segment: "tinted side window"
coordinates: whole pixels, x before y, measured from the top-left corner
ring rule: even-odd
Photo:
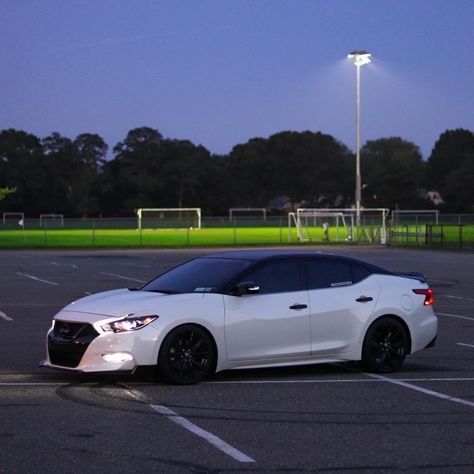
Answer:
[[[360,265],[352,265],[352,278],[354,283],[361,281],[366,278],[370,275],[370,272],[364,267]]]
[[[301,290],[300,266],[298,261],[282,261],[268,264],[256,269],[245,276],[245,280],[257,283],[260,287],[260,293],[273,293],[297,291]]]
[[[346,286],[352,284],[352,277],[350,265],[342,262],[320,261],[315,260],[306,262],[308,286],[309,289],[330,288],[342,286]]]

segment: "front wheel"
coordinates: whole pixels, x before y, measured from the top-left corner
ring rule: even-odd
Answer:
[[[191,324],[188,324],[178,327],[171,331],[166,337],[161,347],[158,362],[158,366],[159,374],[169,383],[180,385],[191,384],[197,383],[207,377],[214,367],[216,355],[213,343],[208,333],[199,327]]]
[[[371,372],[380,373],[387,373],[395,371],[401,366],[409,350],[409,338],[406,329],[398,320],[391,317],[382,317],[374,322],[369,328],[364,340],[362,352],[362,364],[365,369]]]

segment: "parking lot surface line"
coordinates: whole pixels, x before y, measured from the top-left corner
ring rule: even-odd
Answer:
[[[474,345],[473,344],[461,343],[457,343],[457,345],[463,346],[467,347],[474,348]]]
[[[4,312],[0,311],[0,318],[1,318],[7,321],[13,321],[13,318],[10,317],[5,314]]]
[[[78,269],[78,266],[74,264],[66,264],[60,263],[53,261],[50,263],[55,266],[64,267],[72,268],[74,269]]]
[[[435,397],[446,400],[450,401],[474,408],[474,402],[455,397],[452,397],[446,394],[445,394],[427,389],[396,379],[393,379],[382,375],[366,373],[367,376],[400,386],[429,395]]]
[[[440,295],[438,296],[443,297],[451,299],[461,300],[470,301],[474,301],[474,299],[473,298],[469,298],[457,296],[451,295]]]
[[[22,276],[44,283],[56,286],[60,285],[58,283],[43,279],[39,278],[29,274],[18,272],[16,272],[17,275]]]
[[[200,437],[234,459],[242,463],[254,463],[255,460],[238,450],[210,432],[204,430],[178,414],[166,407],[161,405],[150,405],[151,408],[157,412],[165,416],[175,423],[186,429],[196,435]]]
[[[104,275],[116,277],[116,278],[126,280],[133,281],[141,283],[145,283],[147,282],[142,280],[129,277],[125,276],[107,272],[99,272]]]
[[[0,386],[3,387],[31,387],[52,386],[61,386],[70,385],[69,383],[51,382],[0,382]]]
[[[460,319],[464,319],[474,321],[474,318],[455,314],[447,313],[438,313],[438,312],[435,314],[442,316],[456,318]]]
[[[384,380],[372,379],[287,379],[283,380],[242,380],[220,381],[214,381],[200,382],[203,384],[219,384],[223,385],[228,384],[301,384],[316,384],[320,383],[327,384],[336,383],[334,384],[343,383],[371,383],[384,382]],[[451,382],[474,381],[474,377],[461,377],[449,378],[451,377],[442,378],[436,377],[438,378],[420,378],[396,379],[405,382]]]

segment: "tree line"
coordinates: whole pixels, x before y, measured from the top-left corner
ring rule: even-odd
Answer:
[[[243,144],[237,144],[228,155],[212,155],[206,148],[188,141],[165,138],[154,128],[144,127],[130,130],[125,139],[114,146],[112,159],[107,160],[108,146],[98,134],[82,133],[72,140],[55,132],[43,139],[25,131],[7,129],[0,132],[0,211],[22,212],[31,217],[44,213],[58,213],[69,217],[130,216],[140,207],[201,207],[205,215],[226,215],[230,207],[262,207],[278,209],[296,207],[349,207],[354,206],[355,157],[348,147],[330,135],[319,132],[284,131],[265,138],[254,138]],[[364,207],[386,207],[392,209],[439,209],[445,212],[474,212],[474,135],[469,129],[446,130],[439,136],[428,159],[424,160],[417,145],[398,137],[383,138],[367,142],[361,149],[362,201]]]

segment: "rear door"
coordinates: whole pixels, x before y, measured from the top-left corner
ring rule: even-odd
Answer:
[[[306,261],[306,277],[309,290],[310,314],[311,351],[313,355],[325,356],[347,352],[353,349],[355,345],[359,343],[362,327],[371,314],[375,306],[380,290],[378,282],[364,267],[344,261],[317,259]]]
[[[228,360],[271,359],[310,355],[310,341],[309,300],[307,291],[302,286],[302,267],[300,261],[295,259],[285,259],[269,263],[265,263],[253,270],[244,277],[245,281],[251,281],[257,283],[260,287],[260,292],[256,294],[237,297],[228,295],[224,296],[225,312],[225,332]]]

